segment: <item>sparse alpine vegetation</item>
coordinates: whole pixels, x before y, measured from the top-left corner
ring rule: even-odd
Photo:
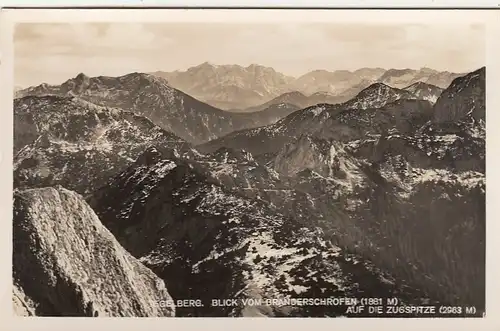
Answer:
[[[263,299],[357,297],[399,298],[403,303],[475,306],[479,317],[484,311],[485,285],[485,67],[463,76],[429,69],[413,70],[361,69],[357,71],[313,72],[297,81],[256,65],[245,68],[222,68],[208,64],[170,76],[169,81],[152,75],[135,73],[119,77],[88,77],[82,74],[58,86],[42,85],[17,92],[14,108],[14,302],[19,314],[50,316],[173,316],[213,316],[275,316],[304,317],[347,316],[344,306],[245,306],[223,307],[211,306],[211,299]],[[208,105],[172,87],[182,83],[207,97],[216,92],[186,78],[201,76],[227,92],[226,83],[245,90],[244,77],[261,77],[255,91],[269,96],[248,113],[226,112]],[[338,80],[337,88],[317,94],[314,100],[334,100],[334,90],[348,91],[346,101],[309,104],[314,93],[295,93],[295,89],[315,79],[326,89],[327,78]],[[189,307],[153,306],[150,302],[171,298],[201,300],[202,304]],[[231,69],[238,74],[221,80],[218,71]],[[121,305],[112,305],[122,294],[128,297]]]

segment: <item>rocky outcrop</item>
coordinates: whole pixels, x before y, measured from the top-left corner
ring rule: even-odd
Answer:
[[[485,120],[485,95],[486,91],[485,87],[486,71],[485,66],[479,69],[464,76],[456,78],[444,92],[440,96],[435,105],[435,109],[434,122],[438,123],[458,121],[471,114],[476,121]]]
[[[14,155],[14,186],[20,188],[39,187],[61,185],[82,194],[86,194],[105,184],[109,177],[125,168],[146,148],[154,142],[175,149],[180,153],[190,151],[189,144],[173,134],[162,129],[144,117],[118,109],[112,109],[95,105],[75,97],[52,96],[31,96],[15,100],[14,117],[14,143],[20,150]]]
[[[31,189],[15,193],[14,201],[13,260],[13,273],[14,285],[13,300],[16,313],[23,315],[52,316],[142,316],[156,317],[173,316],[176,310],[168,301],[172,301],[163,281],[128,253],[102,224],[94,212],[78,194],[60,187],[54,188]]]

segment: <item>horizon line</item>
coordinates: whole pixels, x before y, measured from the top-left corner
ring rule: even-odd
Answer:
[[[340,71],[352,73],[364,69],[380,69],[386,72],[390,70],[411,70],[418,71],[426,69],[441,73],[446,72],[453,74],[466,74],[486,67],[486,65],[480,66],[474,69],[459,72],[446,70],[440,70],[429,67],[411,68],[413,67],[399,68],[368,67],[362,67],[354,70],[342,69],[332,70],[334,71],[323,69],[313,69],[301,75],[289,75],[275,69],[271,66],[267,66],[255,63],[249,65],[233,64],[215,64],[210,61],[206,61],[197,65],[191,66],[185,69],[177,69],[172,71],[160,70],[143,72],[135,71],[113,76],[105,75],[88,75],[83,72],[79,72],[61,82],[60,84],[56,84],[44,82],[28,86],[14,83],[14,89],[18,88],[25,89],[42,85],[55,86],[59,85],[82,74],[87,77],[92,78],[107,77],[114,78],[121,77],[135,73],[150,74],[182,72],[186,72],[190,69],[202,66],[203,65],[210,65],[214,67],[235,66],[246,69],[252,66],[257,66],[271,69],[278,73],[291,78],[297,79],[313,72],[322,71],[331,73],[340,72]]]

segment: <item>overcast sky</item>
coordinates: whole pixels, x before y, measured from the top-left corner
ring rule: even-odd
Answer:
[[[401,68],[417,68],[425,67],[456,72],[468,72],[485,65],[485,38],[484,27],[479,25],[400,25],[318,24],[300,25],[226,24],[220,23],[198,24],[141,24],[125,23],[95,24],[87,23],[71,24],[23,23],[16,26],[14,38],[15,56],[15,84],[24,87],[42,83],[59,84],[81,72],[91,76],[116,76],[132,72],[168,71],[183,70],[207,61],[216,64],[239,64],[245,66],[253,63],[269,66],[287,75],[298,76],[314,69],[336,70],[341,69],[353,70],[364,67]]]

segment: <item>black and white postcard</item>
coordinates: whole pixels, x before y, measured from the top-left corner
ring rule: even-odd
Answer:
[[[499,89],[489,85],[495,72],[491,48],[495,13],[479,11],[203,10],[157,10],[144,14],[139,10],[112,15],[114,10],[54,13],[50,10],[3,12],[3,25],[11,35],[11,84],[2,85],[11,108],[4,108],[6,132],[12,132],[10,209],[12,224],[9,258],[12,262],[12,315],[38,317],[136,317],[401,318],[481,318],[494,313],[487,303],[487,270],[496,268],[487,263],[487,226],[496,219],[486,211],[486,122],[493,123],[496,109],[488,109],[486,100]],[[491,159],[497,151],[489,145]]]

